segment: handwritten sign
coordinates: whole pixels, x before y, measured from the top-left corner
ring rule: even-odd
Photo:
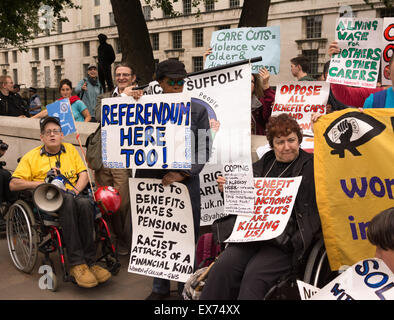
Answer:
[[[374,258],[363,260],[350,267],[344,272],[324,287],[314,294],[311,300],[394,300],[394,275],[391,271],[381,259]]]
[[[208,55],[204,67],[205,69],[213,67],[256,57],[262,57],[262,61],[257,62],[252,64],[252,72],[257,73],[259,69],[265,67],[270,73],[275,75],[279,73],[280,55],[280,26],[270,26],[272,27],[250,28],[226,29],[213,32],[210,45],[212,49],[212,54]]]
[[[298,82],[288,82],[277,85],[274,104],[272,108],[272,116],[278,115],[282,113],[286,113],[296,119],[304,133],[305,134],[313,136],[311,117],[314,113],[326,114],[326,110],[330,87],[328,83],[324,82],[318,82],[300,81]]]
[[[224,201],[219,191],[217,182],[216,181],[217,177],[222,174],[222,164],[206,164],[200,174],[199,173],[200,179],[201,210],[201,214],[200,225],[202,226],[211,225],[213,221],[222,217],[226,215],[223,213],[224,206]]]
[[[301,176],[290,178],[254,178],[255,201],[254,206],[254,214],[252,218],[238,215],[232,234],[225,242],[246,242],[268,240],[278,237],[282,234],[290,218],[291,214],[302,178]]]
[[[192,134],[190,129],[191,117],[190,96],[186,94],[167,94],[163,95],[145,95],[137,101],[130,97],[121,97],[102,99],[102,108],[101,130],[102,138],[102,156],[104,168],[149,168],[172,169],[189,169],[191,165],[191,146]]]
[[[193,272],[195,249],[193,219],[190,198],[186,185],[175,183],[164,187],[159,179],[136,179],[130,178],[129,183],[132,218],[132,245],[128,272],[171,280],[186,282]]]
[[[382,19],[341,18],[338,18],[336,24],[335,37],[341,52],[337,54],[333,54],[331,58],[328,74],[327,81],[333,83],[371,88],[375,88],[378,76],[381,55],[382,51],[381,47]]]
[[[388,18],[383,18],[383,26],[382,41],[383,45],[382,58],[382,85],[393,85],[390,77],[389,68],[389,62],[391,57],[394,53],[394,17]]]
[[[226,179],[226,182],[224,186],[224,214],[247,215],[252,216],[254,213],[254,197],[253,172],[251,161],[249,164],[232,163],[228,163],[223,166],[223,175]]]
[[[53,103],[46,106],[48,112],[48,116],[56,117],[59,118],[63,134],[66,136],[75,132],[76,132],[76,129],[74,120],[69,99],[64,99],[62,100],[58,100]]]

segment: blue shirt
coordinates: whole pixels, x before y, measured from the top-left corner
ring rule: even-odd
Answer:
[[[393,87],[386,89],[387,92],[385,104],[384,108],[394,108],[394,92]],[[364,108],[373,108],[373,98],[374,94],[372,94],[365,100],[364,104]],[[384,107],[382,106],[381,106],[382,108]]]
[[[87,107],[81,100],[76,100],[71,106],[73,114],[75,121],[84,122],[85,120],[84,116],[82,115],[82,111],[88,108]]]

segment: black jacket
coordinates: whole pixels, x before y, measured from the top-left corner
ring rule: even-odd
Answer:
[[[11,93],[10,92],[8,96],[3,95],[0,91],[0,115],[5,116],[12,116],[17,117],[23,115],[28,117],[30,116],[28,111],[23,105],[23,100],[18,98],[15,94]]]
[[[310,247],[318,234],[321,233],[321,225],[316,202],[314,176],[313,155],[306,152],[300,149],[298,158],[290,168],[287,176],[293,177],[302,176],[302,180],[298,192],[292,212],[292,218],[295,218],[296,223],[296,227],[290,236],[291,243],[294,250],[294,262],[298,261],[302,259],[306,250]],[[275,159],[275,155],[273,149],[265,154],[262,158],[253,164],[253,171],[254,177],[264,177]]]

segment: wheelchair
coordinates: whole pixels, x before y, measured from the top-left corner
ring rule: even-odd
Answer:
[[[63,282],[75,281],[69,274],[67,270],[65,251],[67,251],[63,243],[62,236],[62,230],[59,224],[58,214],[54,213],[47,213],[40,210],[33,202],[32,191],[22,191],[19,195],[18,200],[10,206],[6,215],[6,235],[10,256],[16,268],[25,273],[31,273],[35,266],[40,253],[43,253],[42,265],[49,265],[52,269],[52,286],[48,287],[49,290],[56,291],[58,287],[58,283],[53,261],[50,257],[50,254],[57,251],[60,257],[60,263],[63,275]],[[97,251],[96,254],[96,262],[103,265],[114,275],[118,274],[121,266],[116,253],[115,248],[111,241],[111,235],[107,223],[100,214],[95,216],[95,239]]]

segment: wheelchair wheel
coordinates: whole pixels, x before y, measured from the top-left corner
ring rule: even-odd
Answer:
[[[36,263],[38,252],[38,236],[35,227],[35,220],[32,211],[26,202],[18,200],[10,206],[7,214],[6,227],[7,241],[10,254],[13,262],[17,269],[30,274]]]

